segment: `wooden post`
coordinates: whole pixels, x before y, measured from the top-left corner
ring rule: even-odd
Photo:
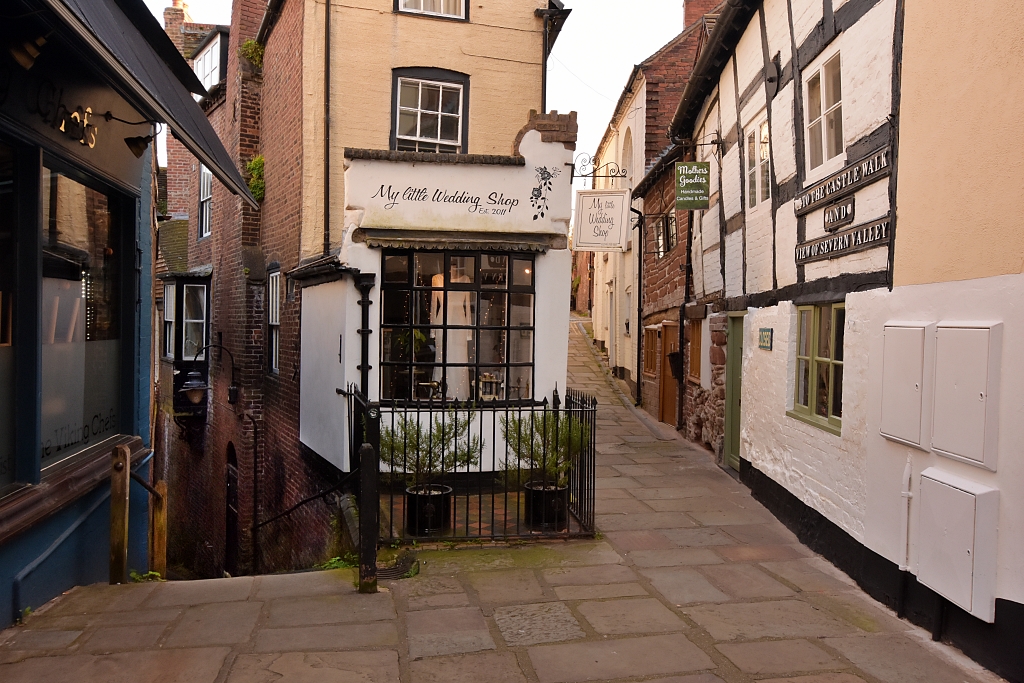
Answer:
[[[110,537],[110,584],[127,583],[127,563],[129,516],[130,451],[126,445],[117,445],[112,454],[110,510],[111,514]]]
[[[159,574],[162,578],[166,578],[167,523],[167,481],[161,480],[154,483],[157,494],[152,496],[152,508],[150,534],[150,570]]]

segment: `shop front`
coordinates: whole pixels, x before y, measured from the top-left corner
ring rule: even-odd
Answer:
[[[169,62],[147,19],[157,25],[142,4],[51,2],[18,2],[0,31],[0,245],[0,628],[74,585],[108,580],[111,450],[122,443],[130,448],[132,469],[148,479],[150,411],[150,306],[153,134],[164,123],[216,166],[227,184],[242,184],[190,94],[202,86],[187,79],[187,65]],[[147,570],[148,492],[133,482],[130,495],[129,568]]]

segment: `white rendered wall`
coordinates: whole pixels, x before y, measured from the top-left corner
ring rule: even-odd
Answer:
[[[1024,527],[1024,460],[1020,456],[1020,444],[1024,443],[1024,351],[1024,275],[1010,275],[984,279],[873,290],[847,295],[842,435],[838,437],[784,415],[793,402],[795,309],[789,301],[766,309],[751,309],[746,317],[742,392],[744,405],[759,405],[759,411],[744,411],[741,420],[741,456],[873,551],[898,564],[902,560],[900,522],[902,510],[901,479],[908,457],[912,463],[915,495],[924,469],[932,466],[1000,491],[996,596],[1024,603],[1024,577],[1018,569],[1024,562],[1024,538],[1014,531]],[[999,404],[997,471],[992,471],[887,440],[880,436],[883,339],[884,324],[900,320],[978,322],[1002,322],[1004,326]],[[916,507],[910,514],[910,570],[916,573],[918,532]],[[760,327],[774,327],[774,349],[770,352],[757,349],[756,334]]]

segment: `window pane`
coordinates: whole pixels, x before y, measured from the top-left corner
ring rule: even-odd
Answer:
[[[44,467],[120,431],[118,412],[120,393],[120,331],[119,280],[120,242],[116,223],[112,218],[108,196],[45,168],[42,183],[43,204],[42,237],[43,248],[41,294],[42,360],[42,458]]]
[[[206,302],[205,297],[205,286],[201,285],[184,285],[184,321],[205,321],[206,318],[205,313]]]
[[[760,162],[767,162],[769,159],[769,127],[767,121],[763,121],[760,126],[759,154],[758,158]]]
[[[810,338],[811,310],[799,310],[799,329],[798,356],[810,356]]]
[[[770,184],[769,163],[766,161],[761,164],[760,171],[760,201],[767,201],[770,197]]]
[[[166,321],[173,321],[175,318],[175,286],[172,284],[164,285],[163,318]]]
[[[459,152],[459,147],[455,146],[445,145],[438,145],[436,150],[440,153],[451,154],[455,154]]]
[[[417,113],[401,110],[399,116],[397,135],[414,137],[417,136]]]
[[[533,303],[534,295],[530,294],[513,293],[509,295],[510,301],[510,326],[517,327],[528,327],[533,325]]]
[[[515,363],[533,363],[533,331],[524,329],[523,330],[511,329],[509,341],[510,362]]]
[[[823,154],[822,129],[822,123],[819,121],[811,126],[809,130],[809,153],[810,157],[809,162],[810,168],[813,169],[821,165],[824,160]]]
[[[448,317],[447,324],[450,326],[476,326],[477,293],[469,291],[447,291],[448,307]],[[439,319],[435,324],[440,324]]]
[[[438,115],[423,113],[420,116],[420,128],[419,137],[431,139],[438,139],[439,131],[439,126]]]
[[[832,408],[832,415],[839,418],[842,418],[842,394],[843,372],[843,365],[837,364],[833,366],[833,385]]]
[[[499,367],[481,367],[477,382],[477,396],[478,400],[505,400],[505,368]]]
[[[444,270],[444,254],[436,252],[427,252],[414,254],[414,284],[418,287],[428,287],[443,288],[444,284],[443,276]]]
[[[389,255],[384,257],[384,283],[408,283],[408,256],[404,255]]]
[[[532,398],[532,390],[531,386],[532,374],[532,367],[511,367],[509,370],[509,383],[508,398],[512,400],[527,400]]]
[[[407,329],[396,329],[382,328],[382,361],[404,362],[408,362],[410,358],[411,338],[411,330]]]
[[[503,289],[507,287],[507,266],[508,260],[507,256],[499,255],[483,255],[481,259],[481,287],[488,288],[499,288]]]
[[[383,293],[383,323],[387,325],[407,325],[410,321],[410,292],[406,291],[397,291],[385,290]]]
[[[417,151],[418,147],[416,141],[410,141],[399,139],[396,142],[396,149],[399,151]]]
[[[444,4],[444,8],[443,12],[446,14],[456,16],[463,16],[462,6],[465,0],[443,0]]]
[[[448,399],[452,400],[469,401],[472,397],[473,384],[475,383],[476,372],[474,368],[464,367],[448,367],[445,371],[445,395]]]
[[[829,363],[816,363],[816,375],[815,402],[814,413],[822,417],[827,417],[828,413],[828,385]]]
[[[460,114],[460,101],[461,89],[458,88],[446,87],[442,89],[442,112],[449,114]]]
[[[821,90],[820,73],[816,73],[808,82],[807,99],[808,108],[807,115],[807,120],[812,122],[819,118],[822,112],[821,105]]]
[[[422,0],[423,11],[432,12],[439,12],[440,8],[441,0]]]
[[[667,250],[673,249],[677,243],[677,234],[676,219],[674,215],[669,215],[665,217],[666,233],[666,243]]]
[[[818,340],[816,355],[822,358],[831,358],[832,317],[832,311],[831,306],[819,306],[816,311],[816,315],[819,319]]]
[[[440,111],[440,86],[427,84],[421,84],[421,99],[420,108],[424,111],[436,112]]]
[[[479,334],[480,341],[479,350],[479,362],[484,363],[502,363],[506,362],[506,334],[504,330],[481,330]]]
[[[459,133],[459,120],[457,116],[441,116],[441,125],[440,138],[444,140],[457,141]]]
[[[753,208],[756,206],[757,200],[756,171],[750,171],[748,175],[748,188],[747,192],[748,196],[748,208]]]
[[[425,400],[440,400],[442,397],[443,375],[441,366],[418,366],[413,368],[414,390],[414,395],[416,399]]]
[[[533,262],[527,260],[513,259],[513,269],[512,282],[513,286],[522,286],[529,287],[533,285]]]
[[[204,323],[200,322],[186,322],[184,325],[183,350],[183,359],[192,360],[196,358],[196,356],[205,345],[204,336]],[[205,353],[200,353],[197,359],[201,360],[205,357]]]
[[[419,105],[419,83],[402,80],[400,87],[400,106],[412,109],[417,109]]]
[[[507,295],[504,293],[492,292],[481,292],[480,297],[480,315],[479,324],[482,326],[502,326],[506,325],[506,313]]]
[[[467,284],[476,282],[476,272],[475,274],[476,262],[474,256],[452,256],[450,259],[450,282],[457,284]]]
[[[825,92],[824,105],[826,110],[831,108],[842,99],[841,76],[840,59],[838,55],[826,64],[824,68],[825,80]]]
[[[797,395],[797,404],[807,407],[809,405],[808,401],[809,383],[809,361],[802,359],[798,361],[798,375],[797,380],[798,384]]]
[[[476,355],[475,334],[473,330],[461,329],[449,329],[446,334],[446,346],[445,351],[447,355],[444,360],[447,364],[463,364],[476,362]]]
[[[843,353],[845,326],[845,307],[835,308],[835,338],[833,359],[839,361],[843,361]]]
[[[383,399],[407,399],[410,397],[409,388],[409,371],[407,367],[393,366],[384,365],[382,369],[381,394]]]
[[[434,363],[441,360],[436,343],[436,339],[439,335],[439,331],[425,328],[414,328],[411,335],[412,341],[413,360],[417,363]]]
[[[13,149],[0,142],[0,491],[14,480],[14,390],[13,303],[15,299],[15,207],[16,190],[14,182],[15,157]]]
[[[756,165],[756,156],[757,152],[755,135],[752,133],[748,135],[747,156],[747,166],[748,170],[754,169]]]
[[[827,151],[829,159],[833,158],[843,151],[843,138],[842,107],[840,106],[826,115],[827,137]]]

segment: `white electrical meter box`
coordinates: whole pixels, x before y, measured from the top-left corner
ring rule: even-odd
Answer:
[[[919,520],[916,544],[918,581],[978,618],[990,623],[994,622],[999,491],[933,467],[922,471],[918,499]]]
[[[880,434],[887,439],[925,450],[929,449],[931,434],[932,369],[934,352],[935,323],[926,322],[898,322],[890,321],[884,326],[883,368]]]
[[[998,440],[998,412],[1002,330],[1002,323],[954,323],[940,322],[936,328],[933,413],[931,447],[938,454],[995,471]]]

